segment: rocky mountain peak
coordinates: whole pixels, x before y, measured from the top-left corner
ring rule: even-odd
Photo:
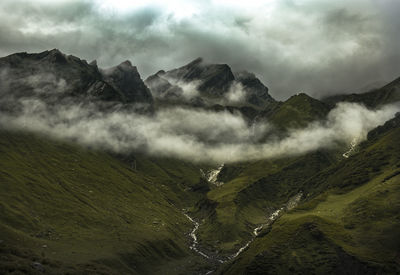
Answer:
[[[89,65],[97,67],[97,60],[94,60],[90,62]]]
[[[203,62],[203,58],[201,57],[199,57],[195,59],[186,65],[186,66],[190,67],[191,66],[195,66],[201,64]]]
[[[67,55],[56,49],[30,54],[25,52],[11,55],[0,59],[0,69],[7,68],[7,87],[12,91],[16,90],[21,94],[15,96],[27,96],[32,95],[37,91],[46,91],[46,97],[52,97],[56,101],[58,97],[71,96],[88,96],[88,98],[128,103],[145,103],[152,104],[152,98],[150,92],[141,79],[136,67],[132,66],[131,61],[126,61],[115,67],[99,72],[96,60],[89,64],[84,60],[72,55]],[[60,83],[64,83],[61,90],[59,89]]]
[[[115,89],[124,95],[124,96],[128,102],[134,102],[147,103],[152,104],[153,100],[150,91],[141,78],[136,66],[132,66],[131,62],[127,60],[117,66],[107,69],[101,71],[105,80],[108,83]]]
[[[174,95],[172,100],[176,100],[179,89],[181,84],[190,84],[198,90],[200,98],[212,105],[217,104],[230,104],[231,93],[238,93],[245,92],[243,102],[236,102],[231,104],[248,105],[258,108],[263,108],[276,101],[268,94],[268,88],[253,74],[245,71],[234,73],[229,65],[224,63],[214,64],[205,62],[203,58],[199,57],[185,65],[169,71],[159,71],[146,79],[146,83],[156,97],[163,95],[161,100],[171,99],[167,94]],[[237,91],[237,88],[244,90],[242,91]],[[239,87],[237,84],[241,84]]]
[[[253,104],[258,106],[262,106],[268,103],[275,102],[268,92],[269,90],[254,74],[246,71],[235,72],[235,80],[242,84],[243,87],[249,96],[249,102]]]
[[[67,59],[66,55],[61,52],[61,51],[57,49],[53,49],[53,50],[48,51],[46,58],[47,59],[51,62],[53,62],[61,64],[67,63]]]
[[[127,60],[125,60],[125,61],[118,65],[118,67],[123,67],[128,68],[133,67],[131,61]]]
[[[164,75],[166,72],[164,70],[160,70],[154,75],[160,76]]]
[[[184,82],[199,81],[200,85],[198,86],[198,90],[205,96],[212,96],[221,95],[228,92],[229,88],[234,80],[234,76],[232,72],[230,67],[226,64],[208,64],[204,62],[202,58],[198,58],[183,66],[173,70],[166,72],[166,77],[173,79]]]

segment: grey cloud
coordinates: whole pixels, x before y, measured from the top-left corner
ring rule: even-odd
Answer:
[[[0,107],[13,106],[12,110],[0,109],[0,127],[21,129],[36,132],[56,138],[75,141],[85,146],[103,149],[124,154],[134,153],[139,151],[150,155],[172,157],[194,162],[223,163],[246,161],[297,155],[324,148],[342,147],[352,143],[357,144],[366,138],[368,131],[385,122],[400,110],[400,105],[389,105],[377,110],[370,110],[361,105],[349,103],[340,103],[328,115],[325,121],[312,121],[306,128],[290,130],[282,139],[274,136],[274,128],[266,120],[250,124],[239,113],[219,112],[173,107],[161,109],[150,115],[135,112],[135,106],[113,106],[109,103],[89,102],[83,100],[63,97],[61,101],[49,100],[48,93],[55,96],[65,90],[65,82],[47,73],[22,78],[17,80],[33,88],[33,94],[18,99],[7,94],[0,96]],[[0,85],[7,85],[7,71],[0,71]],[[265,141],[266,133],[270,137]]]
[[[16,115],[1,114],[0,121],[1,127],[13,127],[26,130],[35,131],[58,138],[77,141],[83,145],[111,150],[123,154],[140,151],[151,155],[172,157],[194,162],[223,163],[273,158],[302,154],[322,148],[331,148],[340,144],[358,143],[364,140],[368,131],[392,117],[399,110],[399,106],[387,106],[380,110],[373,111],[356,104],[339,104],[328,116],[326,121],[314,122],[304,129],[290,131],[287,137],[279,140],[271,139],[265,142],[259,142],[265,133],[271,130],[270,126],[265,122],[249,126],[240,115],[223,112],[218,113],[178,108],[174,108],[161,110],[153,116],[148,116],[126,111],[118,111],[108,112],[100,111],[94,104],[64,104],[53,108],[37,98],[22,99],[22,112]]]
[[[246,69],[255,73],[270,89],[270,93],[279,100],[301,91],[317,97],[340,92],[351,92],[372,82],[392,80],[400,75],[400,62],[398,29],[400,25],[400,2],[392,0],[347,1],[343,0],[333,1],[312,0],[308,1],[270,1],[263,6],[252,9],[242,9],[233,5],[228,7],[209,2],[181,1],[185,4],[196,6],[197,10],[191,17],[176,19],[168,8],[169,3],[148,4],[136,9],[122,13],[100,11],[98,1],[40,1],[4,0],[0,5],[0,41],[0,56],[19,51],[40,51],[51,48],[58,48],[67,53],[76,55],[88,60],[97,59],[100,66],[108,67],[127,59],[132,60],[144,77],[162,69],[170,69],[186,63],[200,55],[210,62],[228,63],[237,71]]]

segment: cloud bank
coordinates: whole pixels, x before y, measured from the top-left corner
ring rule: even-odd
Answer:
[[[314,0],[276,0],[262,1],[258,0],[244,1],[212,0],[198,1],[190,0],[148,1],[72,0],[53,1],[47,0],[1,0],[0,7],[0,56],[19,51],[37,52],[56,47],[69,54],[73,54],[88,60],[97,59],[100,66],[109,67],[129,58],[145,77],[161,69],[167,70],[184,64],[199,56],[210,62],[227,63],[236,71],[247,70],[255,73],[270,89],[271,94],[278,99],[284,99],[298,92],[305,92],[315,97],[341,92],[351,92],[362,86],[390,81],[400,75],[400,37],[398,33],[400,26],[400,2],[396,0],[340,0],[336,1]]]
[[[128,108],[106,108],[98,103],[80,101],[64,100],[59,104],[48,104],[37,96],[21,98],[14,104],[19,106],[12,112],[0,112],[0,126],[4,128],[14,128],[37,132],[57,138],[74,141],[83,145],[124,154],[139,152],[158,157],[172,157],[194,162],[225,163],[255,160],[302,154],[319,149],[364,141],[368,131],[390,119],[400,108],[394,105],[386,106],[378,110],[370,110],[360,105],[352,103],[340,103],[328,115],[325,121],[311,122],[305,129],[290,130],[284,138],[273,137],[274,128],[267,122],[248,123],[241,115],[227,112],[214,112],[201,109],[170,108],[162,109],[151,115],[139,114]],[[271,137],[265,140],[267,132]]]

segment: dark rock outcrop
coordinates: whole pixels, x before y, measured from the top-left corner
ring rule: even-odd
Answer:
[[[209,96],[216,96],[221,95],[227,92],[235,78],[230,68],[227,64],[205,64],[201,58],[198,58],[183,67],[166,72],[165,77],[175,79],[179,81],[187,82],[196,81],[196,80],[201,82],[197,89],[203,94]]]
[[[363,104],[368,107],[372,108],[376,108],[383,105],[398,102],[400,101],[400,78],[398,78],[383,87],[364,93],[357,93],[340,95],[336,95],[324,98],[323,101],[329,104],[333,107],[336,103],[341,102],[351,102]]]
[[[171,100],[178,101],[181,99],[186,104],[192,102],[182,98],[182,94],[181,84],[195,83],[195,86],[199,94],[197,97],[210,106],[217,104],[227,106],[233,104],[237,106],[252,106],[256,108],[264,108],[275,101],[268,93],[268,88],[253,74],[247,72],[243,72],[234,74],[231,69],[227,64],[209,64],[204,62],[202,58],[197,58],[186,65],[166,72],[160,71],[153,75],[147,78],[145,82],[149,87],[155,97],[160,100]],[[240,102],[230,102],[228,94],[233,88],[243,89],[244,96]],[[241,84],[238,86],[234,85]]]
[[[243,72],[235,73],[235,77],[238,82],[241,83],[244,89],[248,95],[248,102],[254,105],[259,106],[263,106],[267,104],[275,102],[275,100],[269,95],[267,87],[252,73],[244,71]]]
[[[166,100],[177,100],[181,96],[183,92],[181,88],[178,86],[172,84],[166,79],[162,76],[166,74],[165,73],[164,71],[160,71],[156,73],[156,74],[149,77],[145,80],[146,85],[149,87],[153,94],[156,98],[160,98]]]
[[[149,89],[142,80],[137,70],[136,66],[132,66],[131,61],[125,61],[117,66],[101,71],[105,81],[109,84],[124,97],[124,101],[131,103],[133,102],[138,103],[146,103],[150,104],[154,102]]]
[[[34,54],[29,54],[25,52],[13,54],[0,59],[0,96],[3,98],[12,96],[16,98],[36,96],[51,102],[66,97],[83,97],[92,100],[110,101],[124,103],[143,103],[152,104],[153,101],[150,92],[141,79],[135,67],[126,62],[112,69],[106,71],[109,73],[105,75],[100,72],[96,62],[87,63],[87,61],[71,55],[65,55],[56,49]]]

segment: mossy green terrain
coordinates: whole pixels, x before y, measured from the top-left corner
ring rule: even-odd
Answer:
[[[320,181],[319,192],[309,193],[304,202],[294,209],[284,214],[251,244],[249,248],[237,258],[220,269],[220,273],[229,274],[398,274],[400,270],[400,148],[400,128],[396,126],[382,131],[360,146],[360,152],[349,158],[333,165],[317,174],[312,180],[306,180],[304,184]]]
[[[17,53],[1,59],[2,76],[0,114],[0,153],[0,274],[207,274],[211,273],[232,274],[400,274],[400,115],[368,133],[368,140],[349,150],[348,144],[333,141],[330,148],[311,151],[300,155],[284,145],[285,154],[275,158],[224,164],[202,163],[150,156],[149,151],[167,153],[185,144],[180,150],[211,157],[239,148],[238,152],[268,142],[273,144],[299,130],[319,125],[333,128],[332,136],[341,136],[341,129],[329,126],[332,117],[327,114],[340,101],[360,103],[372,110],[400,100],[400,78],[379,89],[363,94],[333,96],[321,101],[302,93],[293,96],[283,102],[276,101],[268,94],[268,90],[254,74],[243,72],[234,74],[227,64],[205,64],[200,57],[183,67],[151,76],[146,82],[153,87],[154,99],[134,66],[128,61],[105,71],[74,56],[66,56],[56,49],[38,54]],[[118,133],[107,137],[115,143],[126,143],[134,152],[116,152],[81,146],[79,140],[58,140],[39,133],[53,125],[72,126],[78,121],[95,133],[102,131],[85,118],[106,118],[111,114],[113,118],[103,126],[109,131]],[[182,123],[178,114],[164,120],[158,118],[158,111],[184,107],[188,111],[209,112],[210,118],[204,120],[198,115]],[[43,121],[46,126],[30,127],[35,133],[25,131],[27,116],[37,117],[36,123]],[[368,122],[354,122],[366,127],[374,124],[377,119],[361,114]],[[169,121],[178,126],[183,123],[201,128],[185,130],[170,126]],[[311,132],[307,137],[307,144],[321,144],[312,135],[319,135]],[[56,127],[58,137],[72,130],[68,127]],[[194,84],[193,92],[187,93],[181,84]],[[130,124],[129,116],[138,117],[138,127]],[[119,127],[119,114],[128,119],[121,121],[129,130]],[[228,112],[234,115],[220,120],[219,112]],[[213,131],[223,123],[222,134]],[[242,100],[231,100],[231,95],[239,96]],[[193,154],[177,154],[186,159]],[[154,141],[153,136],[168,138]],[[80,140],[84,135],[71,135]]]
[[[318,100],[311,97],[304,93],[300,93],[291,97],[284,102],[275,105],[275,107],[269,109],[265,112],[260,114],[262,117],[266,117],[270,122],[280,130],[284,130],[292,128],[299,128],[307,126],[310,122],[323,119],[328,113],[330,109],[328,105]]]
[[[153,158],[139,154],[117,155],[47,138],[40,135],[18,131],[0,130],[0,273],[24,272],[29,273],[132,274],[196,274],[217,268],[215,259],[225,259],[254,238],[254,228],[269,221],[269,216],[296,195],[303,194],[301,204],[279,217],[271,226],[267,226],[242,254],[221,266],[218,272],[230,274],[353,274],[399,273],[400,249],[400,198],[400,128],[397,118],[371,132],[367,141],[362,143],[349,159],[342,158],[342,153],[347,149],[338,147],[295,156],[225,165],[218,178],[224,185],[212,185],[203,178],[200,169],[205,171],[213,167],[208,164],[199,165],[168,158]],[[271,120],[283,130],[294,127],[305,127],[304,123],[323,118],[330,109],[324,104],[301,94],[291,98],[270,114]],[[193,224],[182,214],[187,210],[200,224],[197,234],[200,249],[215,258],[210,262],[190,249]]]
[[[184,192],[199,183],[200,176],[198,168],[190,164],[169,160],[152,160],[137,157],[135,170],[129,165],[106,153],[85,149],[75,145],[47,139],[38,135],[1,130],[0,138],[0,273],[15,272],[23,272],[32,273],[44,270],[51,273],[102,273],[106,274],[151,273],[161,270],[165,273],[178,274],[191,269],[191,263],[202,260],[194,256],[188,247],[190,241],[187,235],[193,226],[182,213],[182,208],[189,206],[196,200],[197,192]]]
[[[334,152],[315,152],[302,156],[253,162],[226,166],[222,172],[221,179],[227,180],[222,186],[216,187],[207,193],[208,200],[203,203],[209,205],[208,211],[208,215],[200,228],[199,233],[201,244],[211,250],[216,250],[220,253],[231,254],[245,244],[253,235],[253,231],[256,226],[267,222],[269,216],[275,209],[279,208],[291,198],[300,192],[308,191],[304,184],[313,175],[329,166],[337,160]],[[209,210],[212,205],[213,212]],[[236,171],[229,175],[230,171]],[[204,207],[202,209],[198,209],[199,213]]]

